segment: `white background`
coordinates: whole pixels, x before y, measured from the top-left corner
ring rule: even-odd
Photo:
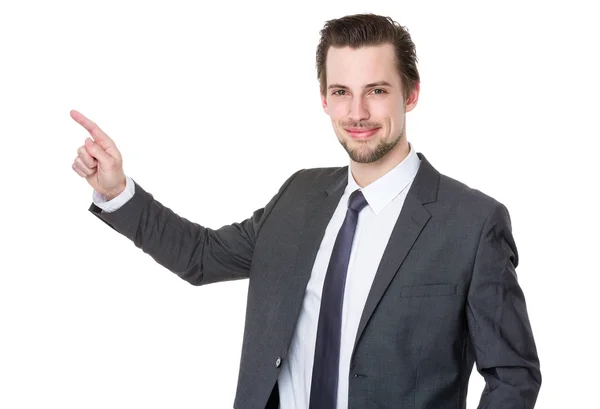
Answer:
[[[116,142],[123,155],[125,171],[163,203],[187,218],[213,228],[244,219],[268,202],[288,176],[299,168],[346,165],[348,160],[320,106],[314,60],[319,31],[326,20],[358,12],[386,14],[408,27],[416,45],[422,82],[418,107],[407,115],[407,138],[440,171],[492,196],[508,207],[521,260],[517,271],[525,294],[542,365],[543,383],[536,408],[597,408],[598,328],[598,163],[597,154],[599,94],[598,27],[592,2],[517,1],[513,2],[336,1],[304,2],[178,2],[73,1],[3,2],[0,8],[0,175],[1,179],[0,314],[0,408],[232,408],[241,348],[247,280],[195,288],[172,274],[88,212],[93,191],[70,167],[87,134],[68,114],[75,108],[97,122]],[[484,382],[474,369],[467,407],[475,409]]]

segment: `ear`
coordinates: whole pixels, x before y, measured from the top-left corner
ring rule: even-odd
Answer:
[[[410,93],[409,97],[406,102],[406,105],[405,112],[408,112],[414,109],[417,105],[420,91],[420,83],[417,83],[414,90]]]
[[[327,100],[325,95],[321,94],[321,102],[323,109],[326,114],[328,113],[327,110]]]

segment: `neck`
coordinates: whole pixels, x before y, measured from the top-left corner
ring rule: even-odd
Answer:
[[[395,147],[380,159],[375,162],[369,163],[359,163],[351,160],[350,164],[353,177],[358,185],[363,188],[374,182],[387,173],[404,160],[408,155],[410,151],[410,148],[406,137],[402,137]]]

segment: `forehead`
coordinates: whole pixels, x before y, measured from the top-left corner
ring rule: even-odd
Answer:
[[[393,46],[389,43],[375,46],[364,46],[356,49],[349,47],[330,47],[327,54],[326,63],[326,76],[328,84],[334,83],[350,86],[361,86],[368,83],[379,81],[387,81],[393,85],[400,85],[400,77],[397,70],[396,60]]]

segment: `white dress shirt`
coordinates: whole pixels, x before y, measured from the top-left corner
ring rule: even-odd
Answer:
[[[347,409],[349,371],[351,354],[363,309],[379,264],[403,205],[408,191],[420,166],[420,161],[412,144],[409,142],[410,152],[405,159],[382,177],[361,189],[369,205],[360,212],[351,252],[347,274],[344,297],[339,369],[338,400],[337,409]],[[327,227],[314,263],[295,330],[287,356],[282,365],[278,380],[280,399],[280,409],[305,409],[309,407],[311,381],[321,297],[325,276],[335,240],[346,214],[348,199],[351,193],[359,188],[348,166],[348,183],[336,209]],[[96,205],[107,212],[115,211],[134,195],[134,183],[128,176],[126,188],[121,194],[110,201],[95,191],[92,198]]]

